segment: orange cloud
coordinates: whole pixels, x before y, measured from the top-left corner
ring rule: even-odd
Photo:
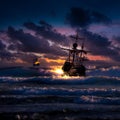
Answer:
[[[19,58],[18,58],[13,62],[22,64],[26,63],[26,62]]]
[[[112,60],[108,57],[97,55],[88,55],[89,60],[96,61],[98,60],[103,61],[108,61]]]
[[[53,62],[60,64],[63,64],[64,62],[64,60],[60,59],[53,59],[45,58],[46,62],[50,63]]]

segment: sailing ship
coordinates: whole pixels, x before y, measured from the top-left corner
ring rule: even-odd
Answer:
[[[86,68],[84,64],[85,63],[83,62],[88,60],[86,56],[88,51],[84,50],[84,46],[85,38],[80,38],[78,34],[78,33],[74,36],[69,36],[74,39],[75,39],[75,43],[74,41],[72,48],[71,49],[63,48],[61,49],[66,50],[70,53],[69,54],[67,58],[67,59],[62,67],[62,69],[65,75],[74,76],[86,76]],[[76,48],[78,47],[78,40],[82,40],[81,45],[81,49]]]
[[[39,66],[40,64],[39,60],[37,59],[39,58],[35,58],[33,61],[33,66]]]

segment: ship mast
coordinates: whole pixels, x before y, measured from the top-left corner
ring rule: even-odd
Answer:
[[[75,36],[71,36],[71,38],[75,39],[75,42],[73,44],[73,51],[72,55],[73,53],[73,58],[72,63],[75,64],[75,57],[77,61],[77,62],[81,62],[81,64],[84,60],[83,56],[84,58],[83,53],[87,54],[85,53],[87,52],[83,50],[84,48],[84,38],[79,37],[78,32],[77,33]],[[78,50],[77,48],[78,46],[77,42],[78,44],[78,40],[82,40],[81,49],[82,50]]]

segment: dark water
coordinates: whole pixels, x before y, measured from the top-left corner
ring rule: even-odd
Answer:
[[[0,79],[0,117],[3,119],[14,120],[73,120],[90,119],[94,120],[95,119],[110,119],[108,120],[116,119],[120,119],[120,77],[119,75],[120,71],[117,67],[117,69],[102,70],[92,71],[88,72],[86,77],[74,78],[53,77],[51,76],[28,76],[1,76]]]

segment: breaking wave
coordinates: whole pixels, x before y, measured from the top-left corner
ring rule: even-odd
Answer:
[[[58,84],[59,85],[120,85],[120,79],[119,77],[115,77],[101,76],[90,76],[78,78],[79,77],[65,78],[64,77],[62,78],[63,77],[57,78],[59,77],[54,78],[46,76],[42,77],[0,77],[0,83],[6,83],[4,82],[13,83],[25,83],[40,84],[56,85]]]

